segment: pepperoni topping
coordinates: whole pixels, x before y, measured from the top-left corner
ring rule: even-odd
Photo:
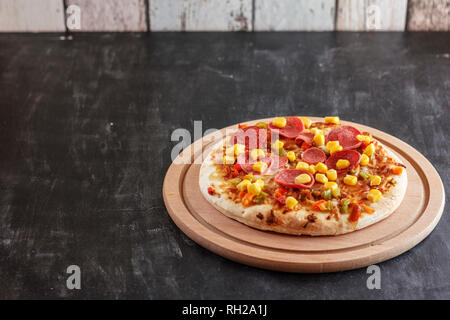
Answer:
[[[314,137],[314,135],[313,133],[305,132],[301,132],[295,139],[295,141],[297,145],[301,145],[304,141],[305,142],[312,145]]]
[[[245,145],[249,149],[254,149],[258,148],[265,149],[267,142],[267,130],[256,126],[250,126],[245,128],[241,128],[232,135],[230,139],[230,145],[239,144]]]
[[[272,159],[268,168],[268,170],[270,173],[274,173],[274,171],[275,171],[286,166],[287,165],[289,161],[287,157],[286,156],[280,157],[276,155],[271,155],[271,159]]]
[[[339,174],[344,173],[356,167],[359,163],[360,159],[360,155],[357,151],[353,150],[345,150],[337,152],[336,152],[329,157],[326,162],[327,167],[330,169],[336,169],[336,170]],[[336,166],[337,161],[341,159],[347,160],[351,163],[350,164],[347,168],[343,169],[337,169]]]
[[[316,164],[320,162],[325,162],[327,158],[323,150],[320,149],[315,147],[312,147],[303,152],[301,155],[302,160],[310,164]]]
[[[267,172],[267,171],[271,165],[272,159],[272,157],[267,157],[269,156],[260,159],[254,160],[250,157],[249,152],[245,152],[245,153],[240,154],[237,159],[237,163],[240,165],[242,170],[247,173],[254,173],[259,174],[259,172],[257,172],[253,171],[253,164],[259,161],[266,163],[269,167],[263,173]]]
[[[342,146],[344,150],[354,149],[359,147],[362,142],[357,139],[357,135],[360,135],[361,133],[359,130],[351,126],[340,126],[330,131],[326,138],[326,142],[333,141],[339,141],[340,146]]]
[[[268,127],[274,132],[279,134],[281,136],[292,139],[297,137],[304,129],[304,125],[302,121],[297,117],[285,117],[286,121],[286,126],[282,128],[279,128],[275,126],[271,123],[269,123]]]
[[[308,171],[297,169],[287,169],[280,172],[276,175],[274,179],[276,183],[282,186],[287,187],[296,188],[298,189],[309,188],[313,185],[315,181],[313,175]],[[295,178],[301,174],[307,174],[311,177],[311,181],[307,184],[296,184],[295,182]]]

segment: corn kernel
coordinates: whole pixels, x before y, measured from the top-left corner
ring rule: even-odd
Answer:
[[[328,182],[328,180],[326,176],[326,175],[319,173],[318,172],[315,176],[316,181],[324,184],[327,182]]]
[[[310,132],[315,135],[318,134],[323,134],[323,131],[320,129],[316,128],[312,128],[311,127]]]
[[[306,184],[310,182],[311,182],[311,177],[307,174],[301,174],[297,176],[294,181],[297,184]]]
[[[296,156],[294,152],[293,151],[289,151],[287,154],[287,157],[290,162],[292,162],[296,160]]]
[[[348,160],[344,159],[339,159],[336,163],[336,168],[340,169],[344,169],[350,166],[350,162]]]
[[[248,192],[253,194],[255,195],[259,195],[261,192],[261,188],[259,184],[255,182],[256,183],[252,183],[247,186],[247,190]]]
[[[364,142],[368,144],[371,142],[371,137],[367,135],[358,135],[356,136],[357,140],[358,140],[362,142]]]
[[[305,127],[305,128],[309,128],[312,122],[309,118],[305,117],[300,117]]]
[[[272,145],[273,149],[278,150],[282,148],[283,148],[284,144],[282,141],[278,140],[276,140]]]
[[[331,190],[332,196],[336,198],[340,196],[340,188],[338,187],[333,188]]]
[[[262,172],[266,170],[268,166],[267,163],[266,163],[259,161],[255,163],[254,162],[252,169],[253,167],[253,170],[261,173]]]
[[[240,182],[237,186],[237,189],[240,191],[245,191],[247,190],[247,186],[252,183],[251,182],[251,181],[247,179],[244,179],[244,180]]]
[[[339,117],[325,117],[325,123],[335,124],[339,124],[340,120]]]
[[[287,122],[285,118],[283,117],[278,117],[274,118],[274,119],[272,123],[273,125],[279,128],[281,128],[285,127]]]
[[[250,154],[250,155],[253,160],[257,160],[259,158],[264,158],[265,156],[265,154],[263,150],[259,149],[253,149]]]
[[[371,189],[368,193],[367,196],[367,200],[368,198],[371,202],[375,202],[379,201],[382,195],[382,194],[379,190],[375,189]]]
[[[259,179],[254,182],[257,183],[261,188],[262,189],[263,188],[265,184],[263,180],[261,179]]]
[[[326,173],[328,168],[327,167],[324,163],[320,162],[315,165],[315,167],[316,171],[320,173]]]
[[[368,164],[370,159],[369,158],[366,154],[362,154],[360,161],[360,165],[365,166]]]
[[[337,171],[334,169],[330,169],[328,170],[327,170],[326,174],[328,179],[331,180],[335,181],[337,178]]]
[[[317,173],[316,172],[315,166],[313,165],[309,165],[308,169],[307,170],[313,174]]]
[[[223,164],[227,164],[229,165],[234,164],[235,160],[234,157],[230,156],[224,156],[223,159]]]
[[[332,154],[336,152],[344,150],[343,149],[341,145],[340,147],[339,141],[329,141],[326,145],[326,147],[330,154]]]
[[[234,147],[234,155],[238,156],[243,153],[245,152],[245,145],[239,144],[235,144]]]
[[[339,185],[335,182],[328,182],[324,183],[324,188],[325,190],[337,188],[338,186]]]
[[[286,198],[286,206],[288,209],[292,209],[297,205],[298,201],[293,197],[290,196]]]
[[[367,155],[369,157],[373,155],[375,151],[375,146],[373,144],[369,144],[364,150],[363,153]]]
[[[325,141],[325,138],[323,134],[315,134],[314,138],[313,139],[316,146],[319,146],[324,145]]]
[[[244,176],[244,179],[251,180],[249,181],[254,181],[255,180],[255,176],[254,178],[253,174],[248,174]]]
[[[228,147],[230,148],[226,148],[225,151],[225,155],[232,156],[234,156],[234,147]]]
[[[300,162],[297,163],[296,168],[296,169],[307,170],[309,169],[309,164],[308,164],[305,162],[300,161]]]
[[[357,181],[357,177],[352,175],[346,175],[343,180],[345,184],[350,185],[356,185]]]
[[[370,177],[370,185],[373,186],[380,185],[381,181],[381,177],[377,175],[374,175]]]

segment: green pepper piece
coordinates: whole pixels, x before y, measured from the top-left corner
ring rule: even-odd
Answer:
[[[255,203],[259,203],[263,201],[268,195],[268,194],[262,191],[261,191],[259,195],[254,198],[253,202]]]
[[[350,199],[342,199],[341,202],[341,213],[347,213],[348,211],[348,206],[350,203]]]
[[[287,154],[285,150],[283,149],[285,148],[281,148],[278,150],[279,156],[286,156]]]
[[[326,200],[330,200],[332,197],[331,189],[329,189],[322,192],[322,198]]]
[[[267,129],[267,124],[264,122],[259,122],[254,126],[258,126],[256,127]]]
[[[370,177],[370,173],[369,175],[368,173],[364,171],[360,171],[359,174],[360,177],[364,179],[364,180],[369,178]]]
[[[236,185],[242,181],[242,179],[238,178],[232,178],[234,179],[230,179],[229,182],[234,185]]]

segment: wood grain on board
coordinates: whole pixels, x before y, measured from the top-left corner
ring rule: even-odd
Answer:
[[[211,0],[207,1],[201,0],[150,0],[149,5],[150,27],[151,31],[252,31],[252,0],[230,0],[226,1],[220,0]]]
[[[145,0],[111,0],[107,1],[85,0],[67,0],[66,2],[67,6],[72,5],[76,5],[80,7],[81,19],[81,32],[86,31],[147,31],[146,12],[146,7]]]
[[[255,0],[254,17],[254,25],[255,31],[326,31],[334,29],[335,21],[335,0],[283,0],[276,1],[268,0]]]
[[[2,0],[0,3],[0,32],[58,32],[65,31],[64,12],[64,7],[63,0],[42,0],[38,1],[20,0]]]
[[[402,31],[405,29],[407,6],[407,0],[398,0],[394,1],[388,0],[338,0],[338,7],[336,19],[336,29],[339,31]]]
[[[413,31],[450,31],[450,0],[432,0],[428,1],[418,0],[410,0],[408,6],[408,16],[407,29]]]

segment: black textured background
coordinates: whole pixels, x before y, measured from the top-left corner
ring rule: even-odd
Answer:
[[[448,194],[450,173],[449,161],[450,33],[162,33],[157,34],[75,34],[72,40],[61,40],[58,35],[0,34],[0,298],[271,298],[275,299],[422,298],[450,298],[450,220],[447,207],[435,231],[419,245],[403,255],[381,264],[382,290],[367,290],[365,269],[318,275],[287,274],[256,269],[228,261],[196,245],[175,226],[167,215],[161,195],[162,182],[170,161],[170,152],[175,143],[170,141],[171,132],[178,127],[193,131],[193,120],[203,120],[203,129],[223,127],[237,122],[276,115],[338,115],[342,118],[372,126],[402,139],[422,152],[435,166],[442,178]],[[66,290],[66,267],[72,264],[80,265],[82,274],[82,290]]]

